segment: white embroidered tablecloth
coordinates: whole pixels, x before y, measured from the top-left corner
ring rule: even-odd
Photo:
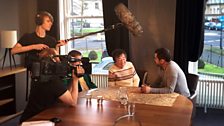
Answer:
[[[131,102],[143,104],[155,105],[162,106],[172,106],[176,99],[179,95],[180,94],[175,93],[165,94],[148,94],[140,93],[139,88],[134,87],[129,87],[127,88],[128,92],[128,101]],[[103,96],[103,99],[108,100],[119,101],[119,92],[118,94],[119,88],[98,88],[96,89],[90,90],[86,92],[81,92],[79,93],[79,97],[86,97],[86,95],[85,95],[87,92],[91,94],[92,96],[92,98],[96,99],[98,95],[99,96]]]

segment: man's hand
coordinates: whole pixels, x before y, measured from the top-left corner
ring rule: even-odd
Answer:
[[[77,75],[82,75],[86,72],[85,71],[83,67],[81,66],[76,66],[76,72],[77,74],[76,76],[73,69],[72,72],[72,78],[74,79],[78,79],[78,76]]]
[[[81,66],[76,66],[77,68],[77,74],[84,74],[85,72],[84,68]]]
[[[33,49],[38,50],[42,50],[50,47],[46,46],[48,45],[42,44],[35,44],[34,46],[33,44]]]
[[[78,80],[78,77],[74,74],[74,70],[72,70],[72,79],[74,80]]]
[[[150,93],[150,87],[144,84],[142,84],[141,88],[141,92],[144,93]]]
[[[59,40],[57,45],[55,46],[58,47],[63,46],[67,44],[67,41],[63,40]]]

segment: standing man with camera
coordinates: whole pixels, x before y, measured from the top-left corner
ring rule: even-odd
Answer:
[[[55,77],[46,82],[42,82],[36,81],[33,78],[31,81],[31,85],[30,94],[29,98],[28,103],[20,120],[20,122],[22,122],[37,114],[48,107],[54,103],[59,99],[63,102],[68,104],[72,106],[75,106],[77,102],[78,90],[78,78],[74,74],[73,83],[68,91],[64,85],[60,77]],[[25,67],[26,65],[28,71],[31,71],[32,66],[33,62],[39,61],[39,53],[45,49],[49,49],[52,51],[48,50],[47,54],[51,53],[52,54],[58,54],[59,50],[59,47],[65,45],[67,41],[61,40],[57,42],[56,39],[46,34],[46,32],[50,30],[53,24],[53,18],[51,14],[45,11],[41,11],[36,14],[35,19],[36,27],[34,32],[32,33],[27,34],[23,35],[12,49],[11,52],[12,54],[25,53],[26,53],[25,60]],[[52,50],[49,48],[55,48]]]
[[[42,81],[40,77],[39,81],[38,79],[32,79],[32,82],[28,103],[20,119],[20,123],[21,123],[42,111],[54,104],[59,100],[69,105],[74,106],[77,104],[78,92],[78,79],[79,79],[74,73],[74,69],[72,72],[72,80],[70,84],[70,86],[68,89],[64,84],[62,78],[58,75],[54,73],[49,77],[50,76],[44,75],[47,76],[47,80]],[[52,48],[47,48],[49,49],[44,49],[39,55],[40,61],[46,61],[52,63],[50,64],[57,63],[61,63],[59,62],[58,57],[54,57],[52,56],[57,55],[57,51],[56,50]],[[80,73],[84,71],[82,67],[80,67],[76,70]],[[41,67],[45,67],[47,66],[43,66]]]

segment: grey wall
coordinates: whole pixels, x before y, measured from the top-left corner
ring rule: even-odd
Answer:
[[[36,0],[0,0],[0,31],[5,30],[17,30],[18,39],[25,33],[34,31],[35,26],[34,21],[34,17],[36,13]],[[0,47],[0,65],[2,66],[4,51],[6,49],[4,49]],[[21,64],[21,61],[23,61],[21,56],[17,55],[15,55],[16,61],[17,61],[16,64]],[[9,58],[7,55],[5,66],[9,66]]]
[[[158,70],[159,69],[155,66],[153,57],[154,57],[154,50],[160,47],[165,47],[169,49],[170,49],[171,53],[173,53],[174,44],[175,22],[175,16],[176,0],[129,0],[129,9],[140,23],[143,28],[143,34],[139,37],[134,37],[130,34],[131,42],[131,59],[135,65],[136,69],[142,69],[147,70],[149,74],[148,79],[149,83],[154,82],[157,77]]]

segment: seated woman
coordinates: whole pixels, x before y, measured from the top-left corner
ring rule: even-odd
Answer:
[[[85,71],[83,71],[82,76],[79,77],[78,86],[78,88],[79,92],[88,90],[93,89],[98,87],[92,82],[90,77],[89,74],[85,73]],[[74,59],[74,61],[70,61],[69,64],[74,67],[82,65],[81,58],[82,60],[82,55],[79,51],[75,50],[73,50],[69,52],[68,55],[69,56],[73,59]],[[73,78],[70,78],[66,80],[67,82],[65,83],[72,81],[71,79]]]
[[[112,56],[114,61],[114,63],[109,69],[109,83],[108,85],[109,87],[114,86],[124,86],[133,87],[137,87],[139,86],[139,82],[140,80],[132,63],[126,61],[126,52],[124,50],[120,49],[117,49],[112,52]]]

